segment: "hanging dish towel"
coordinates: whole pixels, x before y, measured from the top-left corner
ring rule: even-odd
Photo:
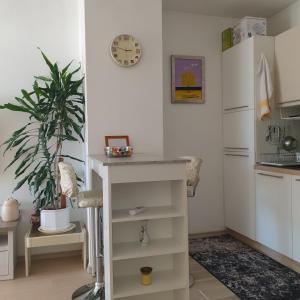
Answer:
[[[259,115],[261,120],[263,120],[268,117],[270,117],[271,113],[270,100],[273,94],[273,84],[268,62],[264,54],[261,54],[258,71],[258,76],[259,108]]]

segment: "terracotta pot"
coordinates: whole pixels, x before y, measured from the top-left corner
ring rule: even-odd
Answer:
[[[40,215],[39,213],[35,213],[31,215],[30,223],[32,224],[32,228],[36,230],[37,230],[40,225]]]

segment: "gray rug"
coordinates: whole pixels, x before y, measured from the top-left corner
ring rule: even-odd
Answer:
[[[300,299],[300,275],[292,270],[284,266],[263,254],[253,249],[228,235],[214,237],[190,239],[190,256],[209,271],[213,275],[239,297],[245,299],[288,300]]]

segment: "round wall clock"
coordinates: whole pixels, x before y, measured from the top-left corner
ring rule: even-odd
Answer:
[[[126,34],[122,34],[122,35],[117,36],[113,41],[111,45],[111,54],[114,61],[119,65],[123,67],[129,67],[134,65],[138,63],[140,60],[142,52],[140,44],[136,38],[130,35]]]

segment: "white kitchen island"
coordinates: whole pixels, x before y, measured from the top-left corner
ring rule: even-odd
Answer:
[[[105,300],[117,299],[126,300],[148,300],[152,299],[161,300],[189,300],[188,240],[187,219],[186,166],[187,160],[182,159],[136,154],[129,158],[108,158],[103,155],[89,156],[89,167],[91,171],[92,185],[93,189],[103,188],[104,255],[105,279]],[[152,278],[154,282],[149,286],[141,286],[140,281],[140,269],[145,265],[153,268]],[[148,231],[150,238],[150,245],[142,247],[139,241],[139,235],[143,220],[148,220]],[[134,216],[129,215],[129,209],[137,206],[145,206],[146,210]]]

